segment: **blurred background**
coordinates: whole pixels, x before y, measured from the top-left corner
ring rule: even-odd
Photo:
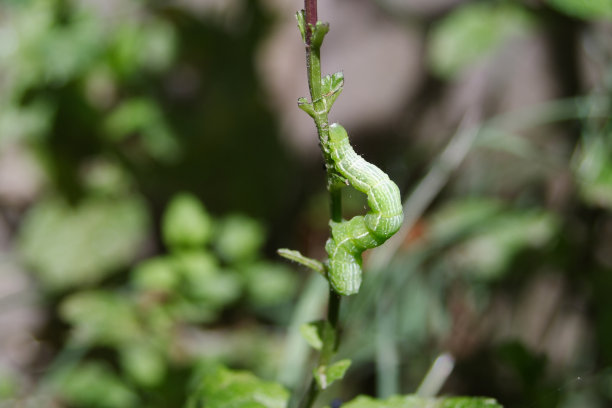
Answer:
[[[323,165],[313,122],[295,105],[298,97],[307,95],[304,49],[293,16],[304,5],[298,0],[1,0],[0,5],[0,407],[181,407],[199,370],[218,361],[301,391],[311,370],[309,349],[299,335],[299,324],[323,316],[327,295],[324,279],[277,259],[275,249],[286,246],[323,260],[329,214]],[[365,255],[366,273],[362,291],[342,304],[343,342],[338,357],[354,359],[346,379],[323,395],[325,401],[343,401],[363,392],[383,397],[398,393],[487,395],[508,407],[608,407],[612,405],[612,7],[610,0],[320,0],[319,18],[332,24],[321,53],[324,73],[343,70],[347,83],[330,116],[347,128],[356,151],[386,171],[398,183],[406,204],[406,228],[387,245]],[[347,187],[343,200],[345,217],[366,212],[363,195]]]

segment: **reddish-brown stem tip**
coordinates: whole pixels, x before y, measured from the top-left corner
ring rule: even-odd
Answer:
[[[305,13],[306,25],[307,37],[306,35],[307,44],[310,44],[310,38],[312,33],[309,25],[315,26],[318,18],[317,15],[317,0],[304,0]]]

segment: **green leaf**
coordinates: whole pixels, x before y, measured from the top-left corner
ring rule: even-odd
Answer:
[[[67,402],[75,406],[85,406],[93,408],[126,408],[137,407],[138,398],[106,365],[98,363],[85,363],[77,366],[65,367],[51,374],[51,384]]]
[[[140,28],[140,38],[138,42],[138,56],[140,60],[140,68],[144,70],[155,71],[162,71],[168,68],[175,58],[178,42],[178,37],[176,32],[174,26],[161,19],[150,18],[146,20],[148,22]]]
[[[192,194],[182,193],[175,196],[167,207],[162,220],[162,232],[165,244],[171,248],[196,248],[205,245],[208,241],[212,233],[212,222],[202,203]]]
[[[13,398],[18,396],[20,389],[21,381],[17,379],[13,372],[11,372],[6,368],[2,368],[0,371],[0,401],[7,401]]]
[[[313,104],[308,102],[309,101],[305,98],[302,97],[298,99],[298,107],[304,111],[310,116],[314,118],[315,116],[315,112]]]
[[[164,308],[167,310],[173,321],[193,323],[210,323],[214,321],[218,318],[218,312],[216,308],[206,303],[184,297],[180,297],[169,304]]]
[[[327,75],[321,79],[321,98],[313,102],[315,103],[322,100],[324,105],[325,112],[329,113],[333,104],[343,89],[344,81],[344,77],[342,72],[338,72],[331,75]],[[314,109],[314,105],[310,103],[304,98],[298,98],[298,106],[312,117],[314,118],[317,114]]]
[[[347,370],[351,364],[351,360],[345,359],[337,362],[329,366],[319,366],[313,370],[313,375],[320,389],[326,389],[336,381],[343,378]]]
[[[610,20],[612,17],[612,2],[609,0],[548,0],[549,5],[560,11],[572,16],[584,19],[603,20]]]
[[[317,21],[315,26],[310,25],[312,32],[311,43],[311,47],[316,49],[321,47],[323,41],[325,36],[329,31],[329,24],[321,22],[322,21]]]
[[[144,98],[133,98],[123,102],[114,109],[104,123],[104,128],[107,138],[114,142],[126,141],[130,137],[136,136],[142,149],[153,158],[166,162],[173,162],[180,156],[180,146],[172,130],[166,122],[165,115],[155,100]]]
[[[333,74],[324,76],[321,81],[322,87],[322,95],[326,100],[326,105],[329,110],[337,98],[343,90],[344,82],[344,76],[342,72],[337,72]]]
[[[306,257],[296,250],[290,250],[285,248],[277,249],[277,253],[281,256],[285,258],[300,264],[324,276],[326,273],[324,264],[314,259]]]
[[[487,279],[497,278],[505,271],[512,260],[520,251],[529,248],[540,248],[551,242],[558,228],[558,222],[552,214],[541,211],[527,211],[502,214],[492,220],[490,224],[483,226],[479,233],[458,246],[453,253],[453,257],[464,270],[477,277]]]
[[[297,286],[297,277],[293,270],[284,265],[267,262],[257,262],[245,268],[244,271],[246,278],[246,287],[250,299],[255,305],[266,306],[273,305],[290,299],[293,295]]]
[[[456,264],[469,274],[480,279],[495,279],[503,274],[512,260],[520,251],[531,248],[542,248],[551,242],[559,228],[559,223],[554,215],[543,210],[506,209],[495,201],[480,199],[470,199],[452,202],[437,213],[431,225],[431,240],[441,246],[456,243],[450,250],[450,256]]]
[[[233,371],[223,367],[217,367],[206,374],[191,397],[186,407],[187,408],[286,408],[289,397],[288,391],[278,383],[264,381],[245,371]]]
[[[218,260],[210,253],[203,251],[189,251],[177,254],[173,257],[176,268],[179,273],[183,278],[185,288],[184,293],[188,296],[199,301],[202,301],[214,307],[220,307],[232,302],[240,296],[242,287],[241,283],[235,273],[221,269]]]
[[[524,9],[515,4],[507,2],[471,2],[458,8],[434,26],[428,46],[428,57],[432,70],[438,75],[445,78],[452,77],[501,45],[510,38],[528,31],[532,25],[530,16]]]
[[[135,259],[145,239],[148,228],[148,212],[142,201],[133,196],[120,199],[87,199],[74,208],[60,199],[44,199],[34,206],[26,216],[19,238],[19,249],[24,259],[37,275],[44,287],[50,290],[62,290],[94,283],[126,266]]]
[[[119,346],[136,340],[141,336],[141,331],[134,306],[128,298],[118,293],[98,290],[99,291],[82,291],[68,297],[60,304],[60,314],[62,318],[73,326],[72,336],[77,342],[88,345],[100,345]]]
[[[503,408],[494,399],[488,398],[464,397],[438,398],[422,398],[411,394],[406,396],[394,396],[384,400],[379,400],[365,396],[360,396],[349,402],[341,406],[344,408]]]
[[[157,385],[163,380],[166,372],[166,364],[163,355],[152,345],[145,342],[140,342],[120,349],[120,359],[122,367],[130,378],[140,385],[150,387]]]
[[[180,277],[174,267],[173,259],[169,257],[155,257],[142,262],[132,271],[132,281],[136,287],[141,290],[166,292],[170,292],[177,288]]]
[[[574,171],[578,180],[579,190],[581,196],[583,200],[590,204],[605,208],[612,209],[612,161],[610,158],[610,150],[606,145],[604,138],[597,137],[584,144],[579,154],[577,164]]]
[[[306,43],[306,29],[305,14],[305,10],[301,10],[296,13],[296,17],[299,29],[303,42]]]
[[[264,242],[265,238],[265,232],[263,226],[258,222],[251,218],[241,215],[232,215],[225,218],[220,224],[215,237],[215,247],[222,259],[228,262],[233,262],[248,261],[254,259]]]
[[[429,232],[434,240],[443,243],[456,239],[476,229],[496,215],[502,212],[503,208],[501,203],[495,200],[483,198],[469,198],[451,202],[437,210],[430,223],[429,228]]]
[[[109,39],[109,59],[115,71],[121,75],[126,76],[142,71],[159,71],[168,67],[175,57],[177,45],[177,36],[173,26],[162,20],[149,17],[145,22],[129,20],[120,21],[119,26],[114,29]]]
[[[441,408],[501,408],[503,407],[492,398],[484,398],[462,397],[453,397],[451,398],[447,398],[442,400]]]
[[[323,341],[325,330],[325,326],[330,324],[326,321],[321,320],[319,321],[305,323],[300,326],[300,332],[302,336],[310,346],[317,350],[321,350],[323,345]]]

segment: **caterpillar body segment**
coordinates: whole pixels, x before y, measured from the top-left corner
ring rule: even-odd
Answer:
[[[381,170],[355,153],[350,144],[346,130],[338,124],[332,124],[329,128],[329,144],[331,155],[337,172],[344,177],[356,189],[366,194],[370,211],[364,216],[356,216],[350,220],[337,223],[331,222],[331,236],[326,245],[326,250],[329,256],[329,280],[335,290],[342,295],[349,295],[357,293],[362,279],[362,252],[380,245],[399,230],[403,219],[403,214],[399,189],[395,183]]]

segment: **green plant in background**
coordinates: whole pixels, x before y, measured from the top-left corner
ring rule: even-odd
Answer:
[[[109,164],[131,183],[126,196],[136,191],[157,209],[177,191],[194,191],[214,210],[247,212],[267,221],[278,211],[276,198],[270,196],[266,205],[259,198],[264,188],[265,194],[280,195],[295,168],[286,160],[277,143],[273,120],[260,94],[252,58],[269,18],[256,1],[235,6],[244,10],[244,20],[231,25],[218,26],[202,18],[186,4],[154,3],[129,0],[112,7],[104,2],[86,2],[67,0],[30,0],[0,3],[0,72],[0,147],[3,151],[17,145],[28,151],[50,189],[76,208],[89,194],[83,175],[96,163]],[[274,182],[256,187],[241,175],[249,163],[251,173],[279,181],[281,189],[273,188]],[[217,182],[213,175],[222,171],[226,182],[214,189],[207,187]],[[234,116],[244,115],[243,120],[229,120],[228,111]],[[263,147],[266,154],[252,155],[254,149]],[[263,136],[254,138],[248,136],[252,131]],[[232,30],[239,26],[243,28],[238,34]]]
[[[405,220],[399,233],[363,260],[368,273],[361,272],[361,252],[384,241],[394,228],[368,228],[368,224],[398,217],[399,199],[393,183],[355,155],[341,126],[328,124],[326,115],[345,85],[342,73],[315,78],[320,68],[319,51],[310,53],[312,102],[301,97],[299,104],[329,136],[324,153],[333,199],[329,260],[324,263],[284,249],[280,253],[314,270],[295,300],[296,275],[280,263],[265,261],[261,250],[269,231],[268,249],[294,236],[303,247],[326,236],[327,216],[323,211],[303,222],[304,200],[288,203],[297,191],[310,196],[313,186],[294,177],[276,137],[274,112],[268,111],[252,66],[263,37],[278,24],[264,0],[219,2],[230,5],[222,23],[210,9],[201,13],[189,3],[119,1],[110,14],[105,2],[27,0],[2,3],[0,12],[0,172],[17,145],[40,163],[45,175],[37,191],[15,205],[0,181],[0,252],[0,289],[0,347],[20,345],[0,361],[0,406],[158,408],[182,406],[197,407],[291,407],[299,405],[307,380],[314,379],[301,404],[334,406],[366,390],[378,398],[359,396],[342,407],[497,407],[492,399],[437,397],[439,393],[455,395],[491,395],[508,407],[599,408],[610,402],[612,325],[610,237],[612,194],[610,127],[610,60],[607,24],[611,11],[609,1],[555,0],[532,2],[470,0],[426,17],[393,14],[380,19],[417,31],[428,58],[420,75],[426,97],[418,99],[409,124],[385,123],[384,154],[399,186],[408,186],[433,162],[404,205]],[[576,79],[571,98],[531,105],[506,114],[507,102],[523,91],[498,94],[506,81],[515,82],[514,62],[531,67],[521,47],[528,44],[560,58],[534,70],[562,88]],[[437,159],[421,152],[439,143],[429,128],[453,132],[452,112],[453,96],[474,76],[487,81],[486,105],[455,134]],[[342,222],[338,190],[348,182],[368,196],[370,213]],[[22,303],[35,304],[40,325],[14,334],[3,325],[29,317],[18,308]],[[12,247],[20,254],[18,264],[30,290],[10,294]],[[362,213],[366,203],[361,194],[345,194],[344,215]],[[305,40],[310,26],[323,39],[327,26],[298,14]],[[222,215],[235,208],[250,214],[267,214],[266,227],[246,215]],[[333,289],[327,320],[305,323],[321,316],[329,283]],[[436,380],[438,362],[451,360],[451,369]],[[322,355],[312,371],[306,361],[313,349]],[[408,4],[390,0],[378,0],[368,6],[384,10],[384,4]],[[32,359],[14,370],[23,353]],[[423,147],[413,135],[428,134]],[[497,68],[489,73],[485,59]]]
[[[241,301],[264,318],[274,320],[286,318],[277,310],[293,296],[296,283],[293,273],[286,267],[261,260],[259,254],[265,235],[261,224],[243,215],[231,215],[221,219],[213,219],[194,196],[180,193],[169,204],[162,221],[162,236],[169,253],[144,260],[133,268],[125,285],[113,288],[86,289],[90,276],[69,283],[81,289],[65,297],[60,304],[60,316],[71,328],[67,347],[58,357],[44,382],[45,388],[72,404],[81,406],[117,408],[146,406],[159,407],[175,404],[179,396],[165,395],[164,389],[175,382],[177,377],[184,378],[198,366],[200,360],[215,359],[231,363],[249,355],[270,354],[255,341],[239,340],[242,335],[237,331],[235,341],[199,351],[190,350],[187,334],[201,325],[216,322],[223,310]],[[110,351],[118,366],[118,370],[96,354]],[[58,290],[58,283],[52,281],[52,289]],[[265,363],[255,363],[264,371]],[[239,353],[232,348],[244,348]],[[39,255],[46,260],[45,251]],[[206,339],[206,330],[200,336]]]

